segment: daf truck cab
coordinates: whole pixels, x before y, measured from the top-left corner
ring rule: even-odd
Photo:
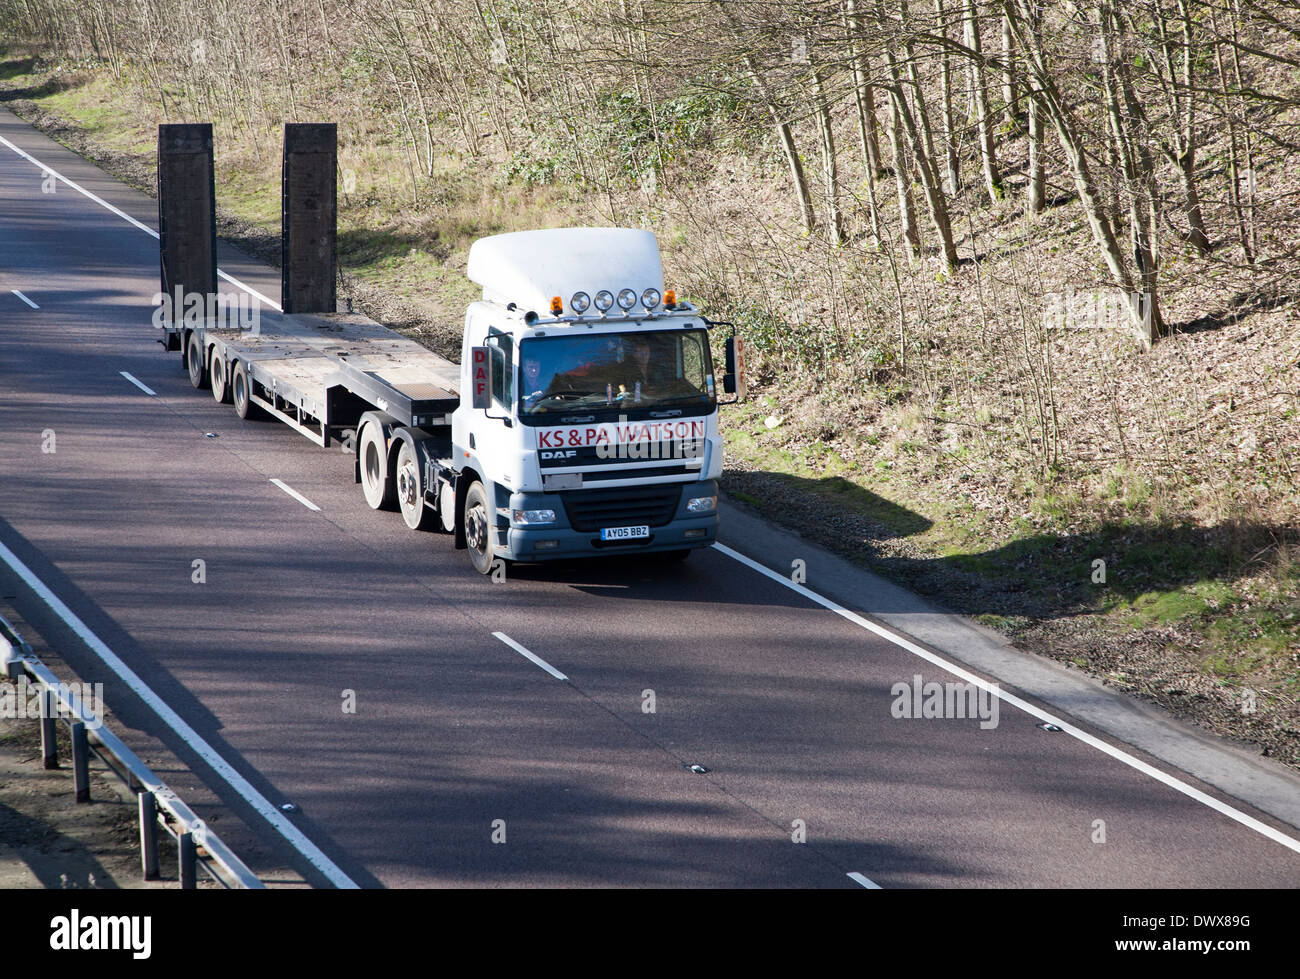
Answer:
[[[675,560],[713,542],[717,532],[717,480],[723,469],[717,391],[709,341],[709,320],[666,288],[655,235],[644,230],[579,228],[520,232],[479,239],[470,250],[467,274],[484,292],[466,313],[461,366],[460,405],[452,415],[449,454],[434,466],[433,495],[445,529],[455,532],[477,571],[489,573],[497,561],[531,561],[610,555],[656,555]]]

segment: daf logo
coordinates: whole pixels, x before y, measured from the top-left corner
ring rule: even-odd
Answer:
[[[575,458],[578,454],[576,449],[570,449],[568,450],[541,450],[539,453],[541,459],[548,460],[559,460]]]

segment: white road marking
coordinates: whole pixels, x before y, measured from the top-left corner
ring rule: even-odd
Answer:
[[[869,889],[882,889],[881,887],[862,874],[857,872],[850,872],[846,875],[864,888]]]
[[[337,887],[353,889],[358,886],[270,802],[226,761],[134,672],[8,548],[0,542],[0,557],[91,650],[111,669],[190,747],[318,870]]]
[[[280,480],[274,478],[269,481],[283,490],[283,491],[297,500],[309,509],[315,512],[320,512],[320,508],[295,490]]]
[[[120,371],[119,374],[132,383],[149,396],[156,396],[156,392],[144,384],[127,371]]]
[[[12,288],[11,293],[17,297],[30,307],[34,309],[38,309],[40,308],[37,304],[27,297],[20,291]]]
[[[777,572],[758,563],[721,543],[715,542],[713,548],[830,611],[962,679],[996,695],[1003,701],[1043,721],[1056,725],[1071,736],[1283,846],[1300,854],[1300,841],[1218,800],[1194,787],[1087,733],[982,679],[953,663],[886,628],[875,623]]]
[[[159,233],[55,170],[47,166],[5,138],[0,136],[0,143],[71,188],[156,239],[160,238]],[[243,290],[277,311],[283,311],[280,304],[218,268],[218,276]]]
[[[493,632],[492,635],[559,680],[568,680],[567,676],[518,643],[502,632]]]

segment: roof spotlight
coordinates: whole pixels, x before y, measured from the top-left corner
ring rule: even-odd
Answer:
[[[584,292],[579,291],[573,294],[570,300],[570,308],[575,312],[579,314],[585,313],[590,306],[591,302],[590,297]]]
[[[660,303],[661,295],[659,291],[653,288],[647,288],[641,295],[641,304],[649,311],[657,307]]]
[[[597,308],[603,313],[607,312],[614,305],[614,296],[609,290],[600,290],[596,295],[594,301]]]
[[[619,307],[625,311],[630,311],[635,304],[637,299],[635,291],[629,288],[625,288],[619,291],[617,299]]]

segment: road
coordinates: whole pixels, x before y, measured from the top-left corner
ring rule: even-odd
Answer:
[[[961,679],[782,582],[794,554],[772,554],[723,528],[724,543],[782,574],[765,575],[718,548],[666,569],[624,560],[517,568],[499,585],[474,573],[446,535],[410,532],[396,514],[367,510],[345,454],[321,449],[276,422],[246,422],[189,385],[178,354],[162,352],[150,323],[158,280],[158,242],[104,203],[154,228],[157,207],[0,110],[0,194],[0,543],[85,626],[81,636],[12,569],[0,565],[0,588],[89,681],[102,680],[126,735],[158,737],[176,752],[266,847],[317,883],[380,887],[445,886],[863,887],[1297,887],[1300,852],[1128,762],[1130,755],[1294,843],[1297,830],[1061,712],[1071,731],[1043,731],[1039,717],[1003,701],[996,728],[974,719],[895,719],[894,684]],[[279,297],[278,273],[222,246],[221,268],[263,296]],[[90,632],[183,721],[185,735],[103,664]],[[43,194],[42,169],[13,146],[100,198],[98,203],[58,180]],[[312,859],[285,834],[284,823],[322,857]],[[270,820],[257,801],[298,810]],[[567,677],[561,680],[516,650],[517,644]]]

